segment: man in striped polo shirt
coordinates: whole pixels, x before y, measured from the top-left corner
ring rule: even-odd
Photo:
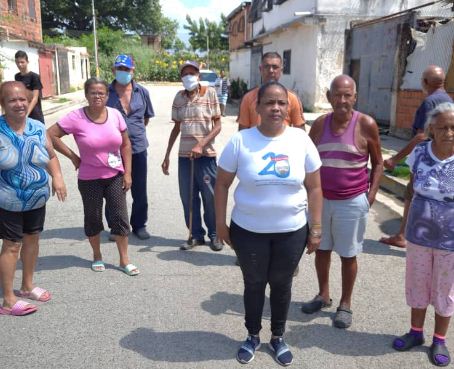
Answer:
[[[315,263],[320,291],[312,301],[304,303],[301,310],[305,313],[313,313],[332,304],[329,289],[329,275],[331,256],[333,250],[340,256],[342,267],[342,293],[333,324],[338,328],[348,328],[352,322],[351,299],[357,272],[357,263],[356,256],[361,252],[369,209],[375,199],[383,169],[378,126],[372,117],[353,110],[356,99],[356,84],[352,78],[342,74],[334,79],[327,94],[328,99],[334,112],[320,117],[315,121],[310,131],[310,136],[317,147],[322,161],[321,173],[321,183],[324,197],[321,229],[321,244],[316,253]],[[370,158],[372,168],[369,177],[367,165]]]
[[[224,245],[217,240],[214,201],[214,190],[217,169],[216,158],[216,152],[213,145],[214,139],[221,130],[221,116],[219,104],[215,90],[210,87],[199,85],[199,65],[193,61],[186,61],[181,65],[180,74],[184,89],[178,92],[174,99],[172,107],[172,119],[175,123],[169,138],[167,150],[162,166],[163,173],[169,175],[170,153],[177,138],[181,131],[179,150],[178,172],[180,196],[183,206],[186,225],[189,229],[190,190],[191,186],[190,180],[193,180],[192,203],[193,210],[191,236],[181,250],[188,250],[196,246],[205,244],[204,237],[206,233],[202,225],[200,195],[202,199],[204,212],[204,219],[210,241],[210,248],[214,251],[220,251]],[[191,161],[193,161],[194,169],[194,175],[191,179]]]

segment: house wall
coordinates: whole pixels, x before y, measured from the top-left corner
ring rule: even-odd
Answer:
[[[232,51],[230,53],[230,60],[229,77],[231,80],[239,78],[245,81],[250,89],[250,67],[251,53],[250,49],[243,48],[238,50]]]
[[[41,13],[40,4],[40,0],[34,0],[34,11],[30,9],[30,0],[16,0],[17,6],[15,10],[8,10],[8,0],[0,0],[0,12],[1,22],[0,26],[7,34],[7,38],[20,38],[31,41],[42,42]]]
[[[317,11],[320,13],[326,13],[330,14],[335,13],[341,13],[349,15],[356,14],[360,14],[366,16],[372,16],[376,17],[383,16],[395,13],[405,9],[407,9],[428,3],[428,0],[317,0]]]
[[[282,74],[280,81],[283,85],[292,90],[299,96],[302,101],[304,107],[312,109],[316,101],[316,96],[314,87],[317,82],[317,76],[316,72],[317,68],[316,60],[313,56],[317,54],[317,43],[318,25],[300,25],[291,28],[287,31],[274,34],[263,41],[263,53],[270,51],[277,51],[282,56],[285,50],[291,50],[291,59],[290,74]]]
[[[1,62],[3,66],[3,81],[7,81],[14,80],[14,75],[20,71],[16,68],[14,56],[19,49],[27,53],[29,62],[29,70],[39,74],[39,58],[38,49],[30,47],[27,41],[12,41],[2,40],[0,42],[0,46],[1,50],[0,53]]]
[[[270,11],[263,11],[260,19],[253,23],[253,37],[277,27],[285,23],[293,21],[297,16],[293,13],[302,11],[314,12],[317,0],[307,0],[303,1],[297,0],[289,0],[279,5],[273,5],[273,9]]]
[[[87,51],[85,47],[67,47],[68,51],[67,55],[68,59],[69,75],[69,79],[70,89],[74,90],[82,88],[84,83],[88,77],[89,73],[86,69],[85,59],[88,59]]]
[[[325,108],[330,107],[326,97],[326,91],[328,90],[332,80],[336,76],[342,74],[343,70],[344,46],[345,41],[344,32],[348,25],[350,18],[329,16],[320,18],[317,31],[317,36],[316,62],[316,73],[317,77],[314,82],[315,90],[313,87],[314,93],[314,106],[317,108]]]
[[[250,39],[252,34],[252,24],[248,20],[248,13],[250,5],[245,6],[245,7],[229,20],[229,50],[235,50],[239,48],[244,47],[244,42]]]

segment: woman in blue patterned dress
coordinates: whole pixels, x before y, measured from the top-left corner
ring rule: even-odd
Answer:
[[[44,302],[49,301],[51,296],[47,290],[33,286],[33,275],[39,249],[39,235],[43,228],[45,216],[45,205],[50,195],[48,180],[50,174],[52,178],[52,193],[57,195],[58,199],[62,201],[66,198],[66,190],[59,163],[44,125],[40,122],[27,117],[30,96],[22,82],[4,82],[0,88],[0,102],[4,112],[0,119],[0,237],[3,241],[0,257],[0,279],[3,292],[3,303],[0,307],[0,314],[20,316],[32,313],[38,309],[35,305],[17,299],[17,295],[23,298]],[[14,292],[13,284],[17,261],[20,255],[23,264],[22,283],[19,291]]]
[[[423,328],[428,304],[433,305],[435,312],[435,325],[432,344],[429,353],[430,360],[437,366],[447,366],[450,362],[450,356],[445,341],[451,317],[454,313],[454,103],[442,103],[429,113],[426,129],[431,140],[418,144],[406,160],[411,169],[414,194],[410,208],[406,230],[407,249],[406,258],[406,300],[411,309],[411,328],[408,333],[394,340],[393,347],[399,351],[405,351],[424,343]]]

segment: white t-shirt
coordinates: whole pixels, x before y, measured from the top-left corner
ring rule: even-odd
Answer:
[[[281,233],[294,231],[304,226],[307,221],[307,194],[304,183],[306,173],[314,172],[320,168],[321,162],[317,149],[307,134],[302,129],[289,127],[278,137],[266,137],[255,127],[248,129],[242,130],[234,135],[225,147],[218,164],[223,170],[237,175],[239,182],[234,195],[235,204],[232,213],[232,220],[241,227],[249,231],[259,233]]]

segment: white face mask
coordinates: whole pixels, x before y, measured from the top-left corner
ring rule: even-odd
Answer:
[[[198,80],[198,76],[196,75],[187,75],[183,77],[182,76],[182,81],[184,88],[188,91],[192,91],[197,87],[199,82]]]

